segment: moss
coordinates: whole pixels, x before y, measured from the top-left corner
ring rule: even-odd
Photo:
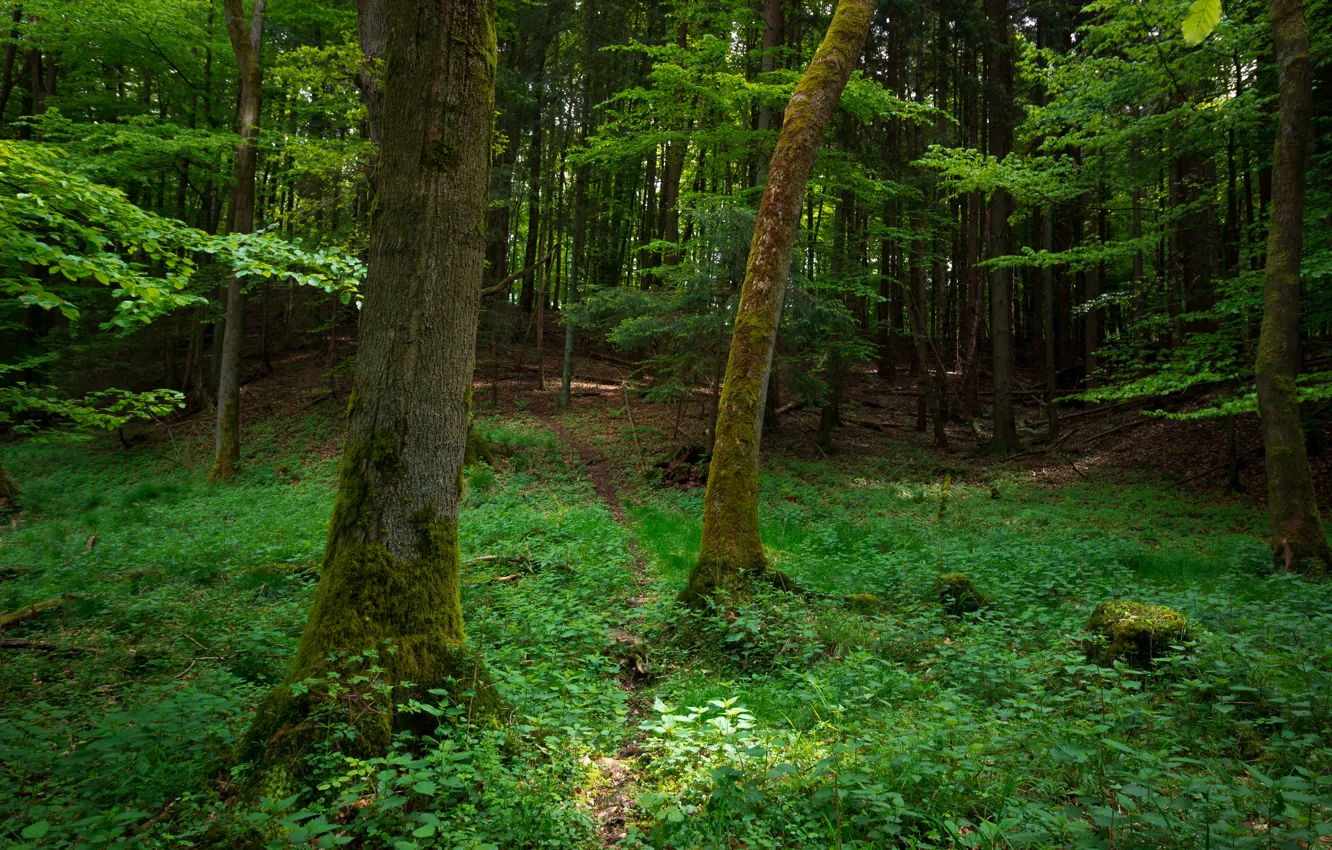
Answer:
[[[217,440],[214,462],[210,470],[208,478],[209,482],[214,484],[228,481],[236,477],[240,442],[239,427],[239,392],[223,400],[223,409],[219,414]]]
[[[1142,669],[1150,667],[1154,659],[1165,653],[1175,644],[1188,639],[1189,623],[1182,614],[1168,607],[1125,600],[1111,600],[1100,604],[1092,614],[1088,627],[1093,636],[1084,645],[1089,660],[1106,666],[1119,659]]]
[[[948,573],[940,576],[936,583],[936,593],[940,602],[950,614],[956,616],[977,611],[989,604],[990,599],[978,589],[969,577],[963,573]]]
[[[458,165],[460,156],[457,146],[445,139],[425,147],[422,155],[423,165],[446,171],[451,171]]]
[[[469,424],[466,441],[464,456],[464,466],[472,466],[483,461],[488,464],[494,465],[496,458],[496,453],[493,447],[475,431],[474,427]]]
[[[700,555],[680,598],[689,605],[718,592],[748,594],[755,579],[770,581],[780,587],[792,587],[790,579],[769,569],[759,535],[758,498],[759,425],[790,263],[792,246],[809,172],[829,117],[861,51],[876,4],[870,0],[840,0],[827,33],[791,98],[768,170],[768,176],[753,233],[720,400],[705,502]]]
[[[871,614],[876,613],[882,609],[882,601],[877,595],[868,593],[857,593],[843,597],[844,604],[854,612],[864,614]]]
[[[305,771],[304,757],[318,745],[332,723],[349,723],[356,728],[355,738],[338,746],[355,756],[383,755],[397,731],[432,732],[436,721],[431,716],[399,713],[394,707],[413,699],[432,702],[431,689],[444,689],[450,702],[467,705],[469,722],[498,728],[505,708],[478,654],[467,647],[460,601],[461,566],[457,520],[429,507],[416,511],[409,520],[416,537],[413,558],[399,558],[375,540],[379,523],[370,477],[394,473],[399,463],[395,441],[376,437],[347,446],[320,580],[298,651],[281,686],[268,696],[237,751],[238,760],[258,763],[249,788],[254,793],[276,776],[300,777]],[[318,687],[292,688],[299,683],[320,682],[331,673],[345,674],[339,665],[369,650],[377,650],[382,681],[391,688],[387,700],[370,692],[330,700]]]

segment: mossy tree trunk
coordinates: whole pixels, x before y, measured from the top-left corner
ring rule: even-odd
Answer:
[[[394,731],[421,723],[421,718],[394,713],[392,706],[432,688],[444,688],[467,707],[470,718],[494,723],[499,705],[477,654],[467,650],[460,601],[458,518],[483,264],[495,67],[494,0],[386,0],[386,62],[381,83],[380,163],[353,393],[335,503],[319,585],[298,650],[283,685],[265,703],[247,737],[244,756],[264,756],[261,787],[276,791],[315,732],[308,720],[317,698],[296,693],[288,686],[330,671],[329,653],[358,653],[377,648],[385,682],[392,687],[392,704],[373,711],[349,704],[359,732],[354,747],[366,753],[384,752]]]
[[[1300,324],[1300,273],[1306,183],[1313,111],[1312,74],[1307,28],[1301,0],[1270,0],[1270,17],[1279,71],[1279,121],[1272,166],[1271,214],[1266,256],[1264,309],[1256,367],[1257,391],[1264,441],[1274,553],[1289,568],[1304,572],[1327,573],[1332,557],[1317,506],[1298,403],[1296,381],[1301,361]]]
[[[829,29],[785,110],[782,128],[771,161],[752,240],[734,328],[719,409],[705,501],[701,551],[682,597],[687,603],[720,591],[743,591],[752,577],[769,573],[759,534],[758,501],[758,459],[762,417],[777,331],[807,179],[830,116],[860,54],[876,4],[871,0],[840,0]]]
[[[237,106],[238,140],[234,168],[235,181],[230,216],[232,233],[250,233],[254,225],[257,142],[262,105],[262,70],[259,59],[261,50],[266,0],[255,0],[247,26],[242,0],[225,0],[224,6],[226,25],[238,66],[240,83]],[[246,299],[242,280],[233,277],[227,287],[225,320],[218,364],[218,396],[214,461],[209,477],[214,483],[235,477],[240,450],[239,395],[240,364],[243,345]]]

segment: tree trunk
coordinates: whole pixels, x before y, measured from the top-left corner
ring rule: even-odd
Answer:
[[[1055,304],[1053,266],[1046,264],[1041,268],[1042,284],[1042,320],[1044,341],[1045,403],[1048,425],[1047,444],[1052,446],[1058,439],[1059,427],[1057,406],[1054,401],[1057,391]],[[1044,207],[1041,213],[1041,249],[1048,254],[1053,252],[1053,220],[1054,206]]]
[[[14,71],[18,49],[18,40],[20,35],[18,25],[22,22],[23,14],[21,6],[15,6],[12,15],[12,25],[9,35],[10,41],[5,49],[3,61],[3,74],[0,80],[0,127],[5,124],[5,112],[17,80]]]
[[[1279,73],[1279,121],[1273,158],[1270,225],[1266,252],[1264,310],[1256,366],[1257,390],[1264,442],[1274,554],[1286,569],[1326,575],[1332,560],[1317,505],[1298,405],[1296,379],[1301,363],[1300,324],[1300,278],[1306,178],[1311,138],[1312,98],[1312,68],[1302,0],[1270,0],[1270,15]]]
[[[345,712],[359,733],[350,745],[359,754],[383,754],[396,730],[432,731],[433,717],[395,712],[394,707],[412,698],[434,701],[426,690],[444,687],[452,704],[466,706],[471,722],[495,723],[500,703],[479,658],[466,647],[460,600],[460,560],[457,519],[466,444],[482,274],[495,68],[494,0],[386,0],[388,52],[383,85],[380,164],[354,384],[338,486],[318,588],[298,650],[283,684],[263,705],[243,744],[250,757],[262,754],[269,769],[260,789],[265,795],[295,793],[301,758],[323,726],[306,722],[319,705],[318,688],[299,694],[289,686],[338,669],[328,658],[378,650],[379,674],[392,691],[382,705],[367,706],[370,697],[345,703]]]
[[[235,186],[232,199],[231,233],[249,233],[253,230],[255,203],[256,147],[262,103],[262,70],[259,64],[266,0],[255,0],[248,29],[245,22],[242,0],[226,0],[224,8],[227,28],[239,68],[240,88],[237,111],[239,137],[234,168]],[[246,299],[242,280],[234,276],[227,286],[226,317],[218,367],[218,402],[214,462],[208,478],[215,483],[234,478],[240,451],[239,392],[240,363],[243,344]]]
[[[735,324],[720,404],[705,502],[700,554],[682,597],[687,603],[719,591],[743,591],[752,577],[770,572],[759,535],[758,500],[758,449],[764,400],[806,182],[827,123],[863,47],[875,4],[869,0],[840,0],[827,33],[788,104],[757,217]]]
[[[1000,267],[992,271],[990,296],[995,396],[992,412],[993,425],[992,450],[1002,455],[1019,450],[1013,402],[1014,368],[1012,315],[1012,269]],[[1001,161],[1010,153],[1012,142],[1011,100],[1013,71],[1010,43],[1010,16],[1008,0],[987,0],[987,13],[994,31],[995,44],[988,50],[987,73],[996,92],[990,104],[989,153]],[[992,194],[990,214],[990,257],[995,258],[1009,254],[1009,232],[1008,217],[1011,211],[1011,199],[1006,191],[999,189]]]
[[[531,315],[537,271],[534,265],[537,261],[541,222],[541,188],[542,170],[541,166],[542,134],[541,118],[544,86],[543,76],[537,75],[536,120],[531,132],[528,154],[529,177],[528,192],[528,224],[523,268],[533,268],[523,278],[519,300],[520,315]]]

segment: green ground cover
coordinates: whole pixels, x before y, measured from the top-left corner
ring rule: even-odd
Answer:
[[[763,478],[764,533],[774,561],[818,597],[771,593],[724,610],[682,612],[673,600],[698,547],[701,494],[630,483],[626,526],[620,527],[558,438],[534,420],[482,423],[508,459],[470,472],[463,524],[467,629],[514,709],[506,731],[469,730],[464,705],[424,706],[442,719],[439,733],[370,763],[312,752],[317,776],[305,794],[236,812],[226,754],[260,698],[280,677],[305,619],[331,504],[336,462],[284,446],[315,443],[326,428],[314,420],[251,435],[258,448],[238,486],[208,487],[201,473],[151,451],[46,444],[7,447],[2,460],[23,488],[23,521],[0,533],[0,610],[68,594],[59,609],[26,621],[3,637],[98,650],[94,652],[6,649],[0,657],[0,844],[19,848],[230,846],[247,829],[277,847],[459,848],[588,847],[604,844],[613,782],[631,799],[624,847],[1316,847],[1332,832],[1332,587],[1269,576],[1258,511],[1191,501],[1148,481],[1041,488],[1014,477],[981,484],[952,481],[941,512],[943,476],[904,450],[904,462],[769,463]],[[1149,671],[1088,664],[1086,622],[1105,599],[1129,599],[1176,608],[1190,620],[1189,644],[1166,652]],[[937,596],[940,573],[967,573],[990,604],[953,617]],[[349,659],[344,683],[374,680],[374,657]],[[636,584],[630,543],[642,551],[646,585]],[[841,596],[872,592],[880,604],[843,602]]]

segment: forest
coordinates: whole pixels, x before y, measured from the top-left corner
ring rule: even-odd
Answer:
[[[175,849],[886,848],[1305,850],[1332,846],[1332,555],[1323,521],[1332,493],[1332,3],[1327,0],[53,0],[10,0],[0,37],[0,847],[27,850]]]

